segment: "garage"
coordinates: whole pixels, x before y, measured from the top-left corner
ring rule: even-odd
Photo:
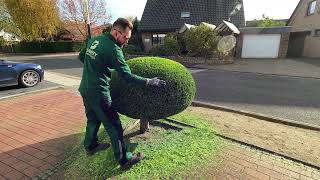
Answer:
[[[267,28],[253,27],[240,28],[240,35],[237,39],[237,57],[242,58],[268,59],[283,58],[287,56],[288,45],[290,32],[292,27],[282,26],[284,27],[275,27]]]
[[[279,53],[279,49],[281,36],[280,34],[265,34],[263,35],[244,35],[243,39],[242,58],[277,58]]]

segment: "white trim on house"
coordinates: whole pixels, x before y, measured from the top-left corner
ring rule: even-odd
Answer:
[[[235,34],[240,34],[240,33],[239,29],[232,23],[227,21],[222,20],[224,21],[216,28],[216,31],[221,32],[227,30],[225,29],[229,29]]]
[[[185,31],[197,26],[189,24],[187,24],[185,23],[180,29],[179,32],[180,34],[185,32]]]

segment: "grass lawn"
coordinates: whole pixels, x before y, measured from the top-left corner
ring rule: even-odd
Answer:
[[[60,175],[65,179],[104,179],[112,177],[131,179],[146,179],[179,178],[183,179],[187,176],[188,172],[194,169],[194,167],[201,168],[214,161],[216,155],[224,146],[225,142],[214,134],[215,130],[200,117],[187,111],[169,118],[151,122],[150,131],[144,134],[137,133],[139,127],[132,130],[126,136],[128,143],[128,147],[131,151],[136,152],[142,151],[146,156],[144,160],[137,165],[126,171],[120,171],[118,163],[115,161],[111,147],[107,151],[100,152],[93,156],[87,157],[84,150],[81,145],[77,146],[79,150],[74,153]],[[99,134],[99,141],[110,141],[107,135],[101,127]],[[121,115],[123,126],[127,126],[128,124],[133,123],[131,119]]]

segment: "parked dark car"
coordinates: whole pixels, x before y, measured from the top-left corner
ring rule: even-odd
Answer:
[[[37,64],[27,63],[12,62],[3,60],[0,60],[0,87],[18,85],[22,87],[32,87],[36,85],[43,80],[44,75],[44,71],[41,66]]]

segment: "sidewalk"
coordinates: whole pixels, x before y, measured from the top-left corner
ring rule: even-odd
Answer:
[[[196,65],[195,68],[202,68],[214,70],[227,71],[239,72],[244,73],[250,73],[267,74],[272,75],[289,76],[298,77],[315,78],[320,79],[320,59],[306,59],[300,58],[302,59],[252,59],[236,60],[234,64],[224,65],[211,66],[205,65]]]
[[[63,160],[72,147],[80,143],[79,140],[83,135],[81,131],[85,124],[85,117],[81,98],[73,92],[68,90],[53,90],[51,91],[19,97],[1,101],[0,108],[0,179],[30,179],[51,168]],[[302,180],[305,179],[315,180],[320,179],[320,172],[313,168],[304,166],[298,163],[235,143],[230,142],[227,150],[220,154],[222,165],[217,169],[210,170],[212,176],[221,179],[296,179]]]
[[[19,97],[1,101],[0,106],[0,179],[26,179],[37,176],[42,172],[50,168],[63,159],[65,155],[74,145],[79,143],[79,134],[84,124],[84,112],[81,98],[71,91],[61,90],[51,90],[53,91]]]
[[[238,179],[249,180],[253,179],[268,180],[282,179],[289,180],[316,180],[320,179],[320,171],[303,165],[284,158],[250,148],[249,147],[233,143],[230,143],[229,147],[220,156],[222,159],[222,163],[221,167],[213,171],[212,176],[214,176],[218,179]]]

